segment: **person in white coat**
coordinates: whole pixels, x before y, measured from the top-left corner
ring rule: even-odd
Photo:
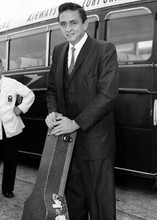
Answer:
[[[19,144],[20,139],[20,135],[22,132],[25,126],[20,116],[21,113],[26,113],[34,102],[35,96],[32,90],[18,81],[14,79],[7,77],[3,76],[3,70],[2,61],[0,58],[0,158],[3,162],[4,166],[3,167],[2,190],[3,196],[10,198],[14,196],[14,186],[16,173],[18,153],[20,142]],[[22,101],[16,106],[16,101],[18,96],[22,97]]]

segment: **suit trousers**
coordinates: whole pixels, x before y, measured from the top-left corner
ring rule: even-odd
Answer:
[[[116,220],[116,207],[115,194],[114,171],[114,156],[101,160],[83,160],[76,158],[78,157],[73,156],[68,176],[65,192],[69,213],[70,220],[88,220],[90,215],[90,220]]]
[[[4,139],[0,140],[0,149],[1,161],[3,161],[3,165],[4,165],[3,169],[2,188],[2,192],[12,192],[14,189],[15,178],[16,174],[17,162],[18,158],[18,154],[20,135],[16,135],[16,136],[10,138],[6,138],[6,136],[3,127],[3,138]]]

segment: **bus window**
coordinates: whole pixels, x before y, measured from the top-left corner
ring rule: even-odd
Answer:
[[[21,68],[37,67],[45,65],[46,45],[46,31],[45,33],[41,33],[30,35],[20,37],[11,39],[10,42],[10,49],[9,68],[11,70]]]
[[[148,60],[150,57],[152,52],[153,36],[154,28],[154,23],[152,14],[150,14],[149,10],[145,8],[135,8],[137,9],[126,10],[109,13],[106,18],[107,26],[107,40],[112,42],[115,44],[117,51],[118,56],[118,60],[119,62],[130,61],[141,61]]]
[[[0,57],[2,61],[4,69],[6,66],[6,41],[4,42],[5,41],[0,41],[0,48],[1,54],[0,52]]]
[[[52,56],[53,50],[55,46],[66,41],[62,33],[61,32],[59,25],[57,29],[55,29],[51,30],[51,36],[50,51],[49,64],[52,64]]]
[[[88,26],[87,32],[91,37],[95,38],[95,34],[96,22],[91,22],[93,23],[89,23]]]
[[[88,16],[88,24],[87,33],[93,38],[97,38],[98,23],[99,17],[96,15],[91,15],[93,16]]]

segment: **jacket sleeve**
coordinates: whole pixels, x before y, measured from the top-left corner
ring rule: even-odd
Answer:
[[[98,73],[97,71],[98,76],[98,80],[96,85],[96,89],[97,91],[95,96],[88,106],[75,118],[76,123],[80,126],[81,129],[85,131],[89,131],[91,129],[101,120],[106,116],[107,116],[109,112],[113,111],[113,109],[114,103],[118,93],[118,66],[116,49],[112,43],[108,43],[104,45],[103,46],[102,44],[103,48],[100,52],[101,54],[99,64]]]
[[[48,86],[46,95],[47,103],[48,112],[50,113],[53,112],[57,112],[58,110],[58,101],[57,94],[56,83],[55,74],[56,70],[54,69],[56,69],[55,65],[57,62],[56,57],[57,59],[56,51],[56,47],[53,52],[52,61],[51,69],[50,70],[48,80]]]
[[[21,104],[18,105],[18,106],[24,114],[25,113],[29,110],[29,109],[33,103],[35,99],[35,96],[32,90],[28,88],[28,87],[17,81],[16,84],[16,91],[17,95],[18,95],[22,96],[22,100]]]

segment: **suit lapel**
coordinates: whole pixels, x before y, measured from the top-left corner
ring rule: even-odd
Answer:
[[[89,35],[86,41],[81,49],[76,61],[74,69],[71,75],[71,79],[72,77],[75,73],[79,67],[85,59],[85,57],[89,56],[92,50],[92,38],[90,38]]]
[[[59,91],[60,98],[61,102],[60,104],[62,107],[61,106],[62,112],[63,115],[67,115],[65,104],[64,92],[63,85],[64,69],[65,65],[65,61],[67,58],[69,44],[67,42],[63,47],[60,54],[60,62],[58,63],[59,67],[58,66],[57,76]]]
[[[63,84],[64,70],[65,64],[64,66],[65,62],[66,58],[67,60],[67,54],[68,48],[69,46],[67,42],[63,47],[63,49],[61,51],[61,55],[59,64],[58,73],[57,71],[58,82],[60,89],[63,89]]]

